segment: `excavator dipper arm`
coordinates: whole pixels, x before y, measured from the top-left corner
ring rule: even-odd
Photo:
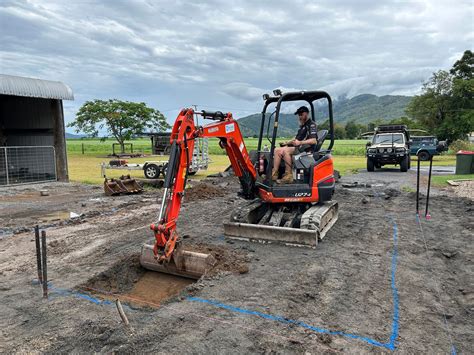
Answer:
[[[188,173],[188,169],[192,161],[195,139],[198,138],[215,137],[220,139],[220,146],[226,150],[235,174],[241,181],[243,196],[249,199],[254,198],[254,184],[257,174],[256,170],[252,163],[244,143],[238,124],[233,118],[231,113],[201,111],[196,113],[206,118],[218,121],[203,127],[196,127],[194,123],[194,116],[195,112],[191,109],[183,109],[179,114],[174,124],[171,136],[171,151],[164,183],[164,190],[160,212],[157,223],[150,226],[155,236],[155,242],[153,252],[159,262],[169,262],[177,246],[178,238],[176,230],[176,223],[184,195]]]

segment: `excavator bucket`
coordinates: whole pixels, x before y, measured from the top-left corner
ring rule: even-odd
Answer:
[[[119,181],[113,178],[109,180],[110,179],[105,178],[104,183],[104,191],[107,196],[112,196],[127,192],[123,187],[121,183],[117,182]]]
[[[153,245],[144,244],[141,251],[140,262],[141,266],[149,270],[195,279],[198,279],[204,275],[215,265],[216,261],[213,255],[188,251],[179,248],[174,252],[170,262],[166,262],[158,263],[153,252]]]
[[[132,194],[137,193],[141,193],[144,189],[138,184],[136,180],[130,177],[130,175],[126,175],[126,176],[122,175],[118,181],[117,179],[117,183],[121,185],[121,187],[126,193],[130,193]]]
[[[305,246],[315,248],[319,240],[323,239],[330,229],[338,219],[338,203],[335,201],[317,204],[311,207],[301,214],[293,213],[279,209],[273,209],[264,203],[257,201],[245,205],[231,215],[231,221],[224,224],[224,234],[228,237],[232,239],[263,242],[264,243],[276,243],[297,246]]]

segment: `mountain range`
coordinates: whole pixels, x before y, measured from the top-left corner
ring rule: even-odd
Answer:
[[[333,101],[334,120],[336,124],[344,124],[350,121],[355,121],[356,123],[365,124],[378,120],[387,121],[405,116],[405,111],[412,97],[408,96],[392,95],[378,96],[370,94],[362,94],[351,98],[340,98]],[[244,136],[249,136],[258,135],[261,121],[261,114],[257,113],[238,119],[239,125]],[[280,115],[278,132],[280,136],[291,136],[295,134],[298,128],[298,121],[293,114],[289,113]],[[328,119],[327,107],[324,105],[316,105],[316,122],[321,123]]]

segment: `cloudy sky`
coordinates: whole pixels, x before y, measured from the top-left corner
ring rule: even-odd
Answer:
[[[474,48],[474,0],[436,1],[384,0],[252,1],[146,1],[118,0],[100,1],[0,0],[0,73],[63,81],[74,90],[76,101],[65,102],[66,120],[71,121],[78,108],[85,100],[114,98],[144,102],[162,111],[171,122],[181,107],[197,104],[199,108],[233,111],[237,118],[261,110],[261,95],[278,87],[286,89],[325,89],[335,97],[346,95],[350,97],[361,93],[384,94],[413,94],[419,91],[421,82],[436,70],[450,67],[464,50]]]

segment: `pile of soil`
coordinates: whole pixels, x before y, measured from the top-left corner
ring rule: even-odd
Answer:
[[[457,187],[453,188],[454,193],[458,196],[461,197],[465,197],[474,200],[474,181],[461,181]]]
[[[205,199],[210,199],[216,197],[221,197],[226,195],[225,189],[219,186],[214,186],[210,184],[202,182],[190,188],[186,192],[186,201],[197,201]]]
[[[249,272],[248,264],[250,260],[246,254],[238,250],[228,248],[224,246],[212,245],[199,243],[199,244],[184,245],[184,249],[190,251],[210,254],[216,259],[216,263],[209,271],[206,276],[213,276],[221,272],[227,272],[243,274]]]

